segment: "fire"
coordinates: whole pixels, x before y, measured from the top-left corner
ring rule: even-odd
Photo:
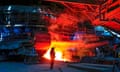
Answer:
[[[102,42],[92,43],[88,44],[90,43],[86,43],[82,40],[78,40],[64,41],[56,41],[52,40],[51,43],[50,47],[47,52],[43,55],[44,58],[49,59],[50,59],[50,51],[52,47],[55,47],[55,57],[56,55],[55,60],[62,61],[69,61],[69,62],[73,61],[74,57],[73,59],[73,56],[78,56],[82,58],[82,57],[86,55],[86,53],[92,52],[90,50],[94,49],[95,47],[107,44],[107,42],[106,41]]]
[[[50,53],[51,47],[55,47],[55,60],[62,61],[68,61],[70,60],[66,57],[64,57],[64,52],[66,49],[66,48],[69,44],[66,42],[60,42],[52,41],[50,48],[48,50],[43,57],[47,59],[50,59]]]
[[[66,60],[62,58],[62,52],[58,51],[55,51],[56,55],[55,53],[55,60],[63,61]],[[50,53],[49,55],[50,52],[50,48],[44,56],[45,58],[50,59]]]

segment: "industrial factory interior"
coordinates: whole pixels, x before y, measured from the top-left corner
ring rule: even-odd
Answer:
[[[120,0],[0,0],[0,55],[0,72],[120,72]]]

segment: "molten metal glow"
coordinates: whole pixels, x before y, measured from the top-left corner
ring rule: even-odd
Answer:
[[[47,52],[45,53],[43,57],[46,57],[44,58],[50,59],[50,49],[53,47],[55,47],[55,53],[56,53],[55,57],[56,55],[55,60],[64,61],[73,61],[73,57],[71,56],[77,56],[82,57],[86,55],[86,52],[88,54],[89,53],[93,53],[90,51],[98,46],[101,46],[109,43],[107,41],[94,43],[87,43],[83,40],[73,40],[69,41],[71,40],[67,41],[56,41],[52,40],[51,45]],[[89,39],[88,34],[87,36],[88,38],[85,39]]]
[[[58,51],[55,51],[56,55],[55,53],[55,60],[64,61],[66,59],[62,58],[62,52]],[[49,55],[50,52],[50,48],[44,56],[45,58],[50,59],[50,53]]]
[[[55,47],[55,60],[64,61],[69,61],[69,58],[65,57],[64,58],[64,53],[66,49],[70,46],[70,43],[68,42],[59,42],[53,41],[52,40],[51,45],[48,51],[47,51],[43,57],[48,58],[46,59],[50,59],[50,49],[51,47]]]

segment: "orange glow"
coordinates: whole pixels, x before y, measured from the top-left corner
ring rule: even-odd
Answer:
[[[73,45],[75,45],[70,43],[71,42],[64,42],[60,41],[62,42],[58,41],[60,42],[52,41],[51,44],[50,48],[48,50],[43,57],[48,58],[46,59],[50,59],[50,49],[51,47],[55,47],[55,57],[56,55],[55,60],[64,61],[70,61],[69,58],[65,57],[64,54],[64,53],[67,49],[68,48]]]
[[[55,59],[55,60],[64,61],[67,59],[62,58],[62,52],[58,51],[55,51],[56,54],[54,55],[56,56]],[[44,56],[45,58],[50,59],[50,53],[49,55],[50,52],[50,48]]]
[[[63,61],[67,61],[72,62],[70,61],[78,60],[74,58],[78,57],[76,58],[80,59],[85,56],[89,56],[92,52],[93,49],[99,46],[105,45],[108,44],[108,41],[101,42],[101,40],[99,43],[99,37],[98,37],[94,34],[89,34],[89,33],[87,34],[88,29],[89,31],[89,32],[94,30],[91,30],[91,27],[89,29],[88,25],[89,24],[90,24],[89,26],[92,26],[90,20],[89,22],[89,18],[87,18],[87,16],[82,13],[71,13],[68,11],[66,11],[57,16],[55,20],[54,21],[50,19],[50,23],[48,27],[48,32],[50,33],[51,39],[50,46],[47,48],[49,48],[45,54],[42,56],[45,58],[50,59],[50,51],[53,46],[55,49],[55,60]],[[75,38],[73,39],[70,38],[73,37],[74,34]],[[80,33],[78,32],[83,32],[83,34],[78,34]],[[87,25],[84,24],[88,23],[87,24]],[[77,31],[78,33],[76,33]],[[92,33],[94,33],[93,31]]]
[[[55,60],[64,61],[69,61],[69,62],[73,61],[73,57],[71,56],[79,56],[80,58],[87,55],[91,53],[91,50],[97,47],[98,46],[100,46],[108,44],[108,42],[107,41],[94,43],[87,43],[83,40],[76,40],[62,41],[57,41],[53,40],[52,39],[51,44],[48,50],[44,55],[43,57],[49,59],[50,59],[50,48],[55,47],[55,54],[56,52],[55,57],[56,55]],[[89,38],[89,37],[87,34],[88,38]]]

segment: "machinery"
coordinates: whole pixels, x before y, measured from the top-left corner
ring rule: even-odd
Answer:
[[[0,6],[0,12],[1,10],[0,17],[0,54],[1,58],[0,59],[3,60],[18,60],[22,61],[21,60],[25,62],[26,63],[27,63],[31,62],[29,57],[34,57],[35,59],[38,55],[36,51],[36,49],[34,45],[36,41],[35,39],[34,41],[34,35],[36,38],[36,34],[37,34],[39,30],[40,33],[44,31],[47,36],[47,31],[45,30],[47,30],[44,25],[43,25],[38,22],[39,20],[39,18],[40,14],[38,9],[39,9],[38,7],[24,6],[8,5],[6,6]],[[37,43],[39,43],[38,41]],[[36,60],[38,60],[37,58]]]

